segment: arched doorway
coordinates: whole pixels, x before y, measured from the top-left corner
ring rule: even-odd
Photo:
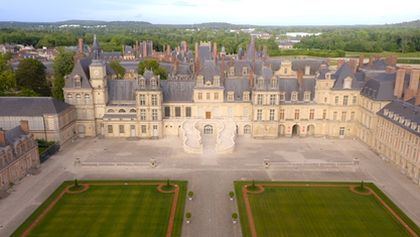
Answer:
[[[244,128],[244,134],[246,135],[250,135],[251,133],[251,126],[249,125],[245,125]]]
[[[294,126],[293,124],[292,131],[292,136],[296,136],[300,135],[300,126],[296,124]]]
[[[79,125],[78,127],[78,131],[79,137],[84,137],[85,135],[85,126],[83,125]]]
[[[213,126],[211,125],[205,125],[204,128],[204,134],[213,134]]]
[[[284,136],[285,134],[285,126],[283,125],[279,125],[278,130],[278,136]]]
[[[315,129],[314,125],[308,125],[307,130],[307,135],[310,136],[314,136],[315,132]]]

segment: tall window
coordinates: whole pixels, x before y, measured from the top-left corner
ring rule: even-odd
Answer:
[[[276,78],[272,78],[271,83],[271,88],[276,88],[277,86],[277,79]]]
[[[354,120],[355,118],[355,112],[353,110],[351,113],[351,120]]]
[[[249,101],[249,93],[250,92],[247,91],[243,92],[243,101]]]
[[[327,110],[324,109],[323,112],[322,119],[326,119],[327,115]]]
[[[282,120],[284,119],[284,109],[280,109],[279,115],[279,119]]]
[[[164,113],[165,117],[170,117],[170,107],[168,106],[167,105],[164,109]]]
[[[314,109],[310,109],[309,118],[309,119],[313,120],[314,118],[314,114],[315,110]]]
[[[158,105],[157,100],[157,95],[153,95],[151,96],[152,102],[152,106],[157,106]]]
[[[218,100],[219,98],[219,93],[215,92],[217,93],[214,93],[214,100]]]
[[[276,95],[270,95],[270,105],[275,105],[276,103]]]
[[[311,93],[310,91],[305,91],[304,94],[304,101],[310,101],[310,97]]]
[[[280,95],[280,101],[285,101],[285,92],[281,92]]]
[[[352,103],[352,104],[356,104],[357,102],[357,96],[353,96]]]
[[[338,105],[339,101],[339,96],[335,96],[335,104]]]
[[[293,91],[291,97],[292,97],[291,100],[293,101],[297,101],[298,97],[298,92],[297,91]]]
[[[187,117],[191,117],[191,107],[186,107],[186,112],[185,110],[186,116]]]
[[[227,96],[227,100],[230,101],[234,101],[234,92],[233,91],[229,91]]]
[[[343,99],[343,105],[348,105],[348,96],[344,96]]]
[[[151,84],[152,88],[156,88],[157,87],[157,83],[156,79],[151,79]]]
[[[258,105],[262,105],[263,103],[263,95],[259,94],[258,96],[257,94],[257,103]]]
[[[296,108],[294,116],[295,120],[298,120],[300,116],[300,112],[298,108],[297,110]]]
[[[142,93],[139,97],[140,101],[140,105],[146,105],[146,96],[143,94]]]
[[[85,98],[85,102],[86,104],[90,104],[91,99],[90,101],[90,95],[89,94],[85,94],[84,96]]]
[[[342,122],[345,122],[346,120],[346,112],[342,112],[341,119]]]
[[[208,91],[206,94],[206,100],[210,100],[210,93]]]
[[[333,120],[337,120],[337,113],[336,110],[333,114]]]
[[[124,125],[119,125],[119,133],[124,133],[125,132],[124,129]]]
[[[141,109],[140,112],[140,120],[144,120],[142,121],[146,120],[146,110],[145,109]]]
[[[152,109],[152,120],[158,120],[158,113],[157,109]]]
[[[177,106],[179,107],[175,107],[175,117],[181,117],[181,107]]]
[[[202,100],[202,93],[200,91],[198,94],[198,100]]]
[[[275,116],[274,117],[275,113],[275,110],[274,109],[270,109],[269,120],[272,121],[273,121]]]
[[[143,134],[147,133],[147,126],[145,125],[141,125],[141,133]]]
[[[260,121],[262,120],[262,111],[263,110],[259,109],[257,111],[257,120]]]
[[[113,133],[113,125],[108,125],[108,133]]]

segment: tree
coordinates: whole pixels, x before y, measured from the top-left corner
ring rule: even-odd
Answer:
[[[73,69],[74,65],[74,61],[73,58],[74,54],[72,52],[66,51],[63,49],[59,49],[59,52],[55,59],[53,64],[54,78],[52,92],[53,97],[59,100],[64,100],[63,92],[64,82],[64,76],[70,74]]]
[[[9,92],[10,92],[16,88],[16,80],[15,75],[8,61],[10,58],[8,55],[0,54],[0,95],[3,95]]]
[[[115,71],[116,74],[118,79],[120,79],[124,78],[124,76],[126,72],[125,68],[119,63],[120,62],[116,60],[112,60],[109,64],[111,68]]]
[[[145,60],[141,62],[140,62],[138,66],[138,73],[142,75],[144,74],[145,70],[152,70],[155,75],[159,75],[161,80],[162,78],[164,81],[167,77],[167,73],[165,68],[161,67],[157,61],[155,60]]]
[[[50,96],[51,92],[47,82],[46,77],[45,66],[39,61],[35,59],[22,59],[19,64],[16,71],[16,79],[17,85],[21,87],[28,88],[43,96]]]

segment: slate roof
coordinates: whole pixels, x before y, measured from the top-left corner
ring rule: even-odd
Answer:
[[[78,74],[81,78],[81,88],[91,88],[91,85],[89,81],[90,77],[89,66],[92,62],[93,61],[89,58],[85,58],[78,60],[75,64],[73,69],[70,75],[68,75],[65,79],[65,88],[71,88],[75,87],[74,77]]]
[[[373,100],[384,101],[398,99],[394,96],[394,92],[396,73],[388,73],[382,72],[384,73],[372,73],[368,74],[366,79],[367,81],[363,87],[361,91],[361,95],[365,96]],[[403,91],[408,87],[409,81],[409,74],[406,74],[404,82]]]
[[[12,144],[22,136],[28,135],[22,130],[20,126],[17,126],[9,130],[5,131],[5,133],[6,145],[11,144]]]
[[[234,91],[234,101],[243,101],[243,92],[246,91],[251,91],[251,90],[248,79],[241,78],[239,79],[229,79],[225,80],[224,84],[225,90],[225,101],[227,101],[227,95],[229,91]],[[250,95],[250,100],[251,98],[251,93]]]
[[[382,117],[391,122],[419,136],[420,136],[420,130],[418,130],[418,126],[420,126],[420,106],[415,106],[414,104],[415,98],[408,101],[399,100],[395,100],[391,102],[382,108],[377,114]],[[393,112],[393,113],[410,120],[410,125],[408,126],[397,121],[387,116],[385,113],[386,110]],[[411,126],[411,122],[414,122],[418,125],[413,129]]]
[[[0,116],[42,116],[45,114],[58,114],[73,106],[63,102],[55,99],[51,97],[0,97]]]
[[[113,102],[120,101],[135,101],[135,90],[139,89],[138,81],[136,80],[115,80],[109,79],[108,82],[108,94],[110,102],[115,101]]]
[[[334,89],[338,90],[343,89],[344,79],[348,78],[346,77],[351,77],[352,79],[352,88],[350,89],[355,89],[360,90],[363,86],[365,83],[365,73],[360,71],[354,73],[349,63],[345,63],[340,67],[332,77],[333,79],[334,77],[335,81],[333,88]]]
[[[195,81],[193,80],[187,80],[183,81],[183,80],[178,81],[172,80],[163,80],[161,81],[161,85],[163,96],[164,103],[165,102],[193,102],[193,93],[195,85]]]

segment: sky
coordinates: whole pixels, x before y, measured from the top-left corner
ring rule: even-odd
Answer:
[[[53,22],[74,19],[82,20],[131,21],[145,21],[157,24],[190,24],[208,22],[226,22],[236,24],[271,25],[342,25],[365,24],[378,24],[395,23],[420,19],[420,0],[400,0],[396,1],[380,0],[243,0],[24,0],[16,1],[20,4],[14,4],[9,0],[0,0],[0,21]]]

